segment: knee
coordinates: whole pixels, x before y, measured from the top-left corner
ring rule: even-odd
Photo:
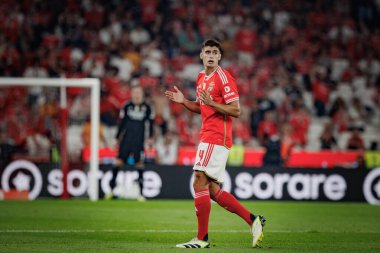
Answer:
[[[209,183],[207,178],[203,172],[196,172],[194,176],[193,188],[195,191],[207,188]]]

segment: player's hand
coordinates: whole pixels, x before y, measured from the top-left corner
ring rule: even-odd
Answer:
[[[175,91],[174,92],[172,91],[168,91],[170,90],[165,91],[165,93],[166,97],[167,97],[171,100],[173,101],[181,104],[184,103],[185,99],[183,94],[175,85],[174,87]]]
[[[202,102],[207,105],[211,105],[211,104],[213,101],[211,97],[209,92],[206,90],[202,90],[200,93],[199,97]]]

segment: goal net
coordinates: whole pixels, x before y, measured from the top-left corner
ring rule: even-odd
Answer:
[[[37,159],[41,157],[49,157],[49,163],[58,161],[62,174],[56,177],[49,175],[55,181],[62,181],[50,187],[61,197],[68,198],[68,181],[69,165],[78,153],[73,142],[83,137],[81,133],[77,133],[70,141],[71,135],[69,125],[75,123],[75,119],[70,118],[69,109],[73,106],[83,109],[86,105],[83,100],[88,101],[86,110],[89,114],[78,115],[89,124],[88,141],[90,148],[90,154],[88,176],[85,187],[90,200],[98,201],[98,183],[99,161],[98,151],[99,147],[99,118],[100,96],[100,79],[91,78],[0,78],[0,137],[2,148],[0,154],[1,166],[0,170],[1,178],[1,189],[3,193],[10,190],[10,183],[22,192],[28,179],[24,174],[11,175],[15,166],[9,165],[6,173],[3,168],[15,159],[13,157],[7,162],[6,146],[11,138],[13,146],[21,145],[18,141],[28,148],[23,150],[25,155],[19,154],[20,166],[28,167],[31,174],[36,170],[26,158],[31,157]],[[34,186],[27,199],[34,199],[36,194],[41,192],[41,183],[34,177]],[[48,128],[47,134],[35,134],[42,132],[44,128]],[[49,115],[49,117],[40,117],[42,113]],[[12,152],[12,156],[18,153]],[[48,149],[49,154],[45,155]]]

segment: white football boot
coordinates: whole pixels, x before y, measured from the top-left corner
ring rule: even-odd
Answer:
[[[251,226],[251,233],[253,238],[252,243],[252,247],[261,247],[261,243],[263,239],[264,236],[263,229],[266,220],[264,216],[258,215],[253,222]]]
[[[210,247],[210,243],[207,241],[200,240],[197,238],[193,238],[192,240],[186,243],[178,244],[175,246],[178,248],[208,248]]]

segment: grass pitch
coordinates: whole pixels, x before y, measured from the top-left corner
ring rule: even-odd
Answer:
[[[192,201],[152,200],[142,203],[134,201],[106,201],[92,202],[85,200],[38,200],[30,202],[0,202],[0,252],[126,252],[148,252],[152,253],[194,251],[196,249],[176,249],[174,244],[186,242],[196,235],[196,219]],[[251,249],[251,237],[248,231],[248,227],[239,217],[224,210],[216,204],[212,205],[209,230],[211,249],[204,249],[209,252],[325,252],[380,252],[380,206],[371,206],[366,204],[350,203],[290,202],[262,202],[244,201],[244,205],[256,213],[265,214],[267,221],[262,249]]]

